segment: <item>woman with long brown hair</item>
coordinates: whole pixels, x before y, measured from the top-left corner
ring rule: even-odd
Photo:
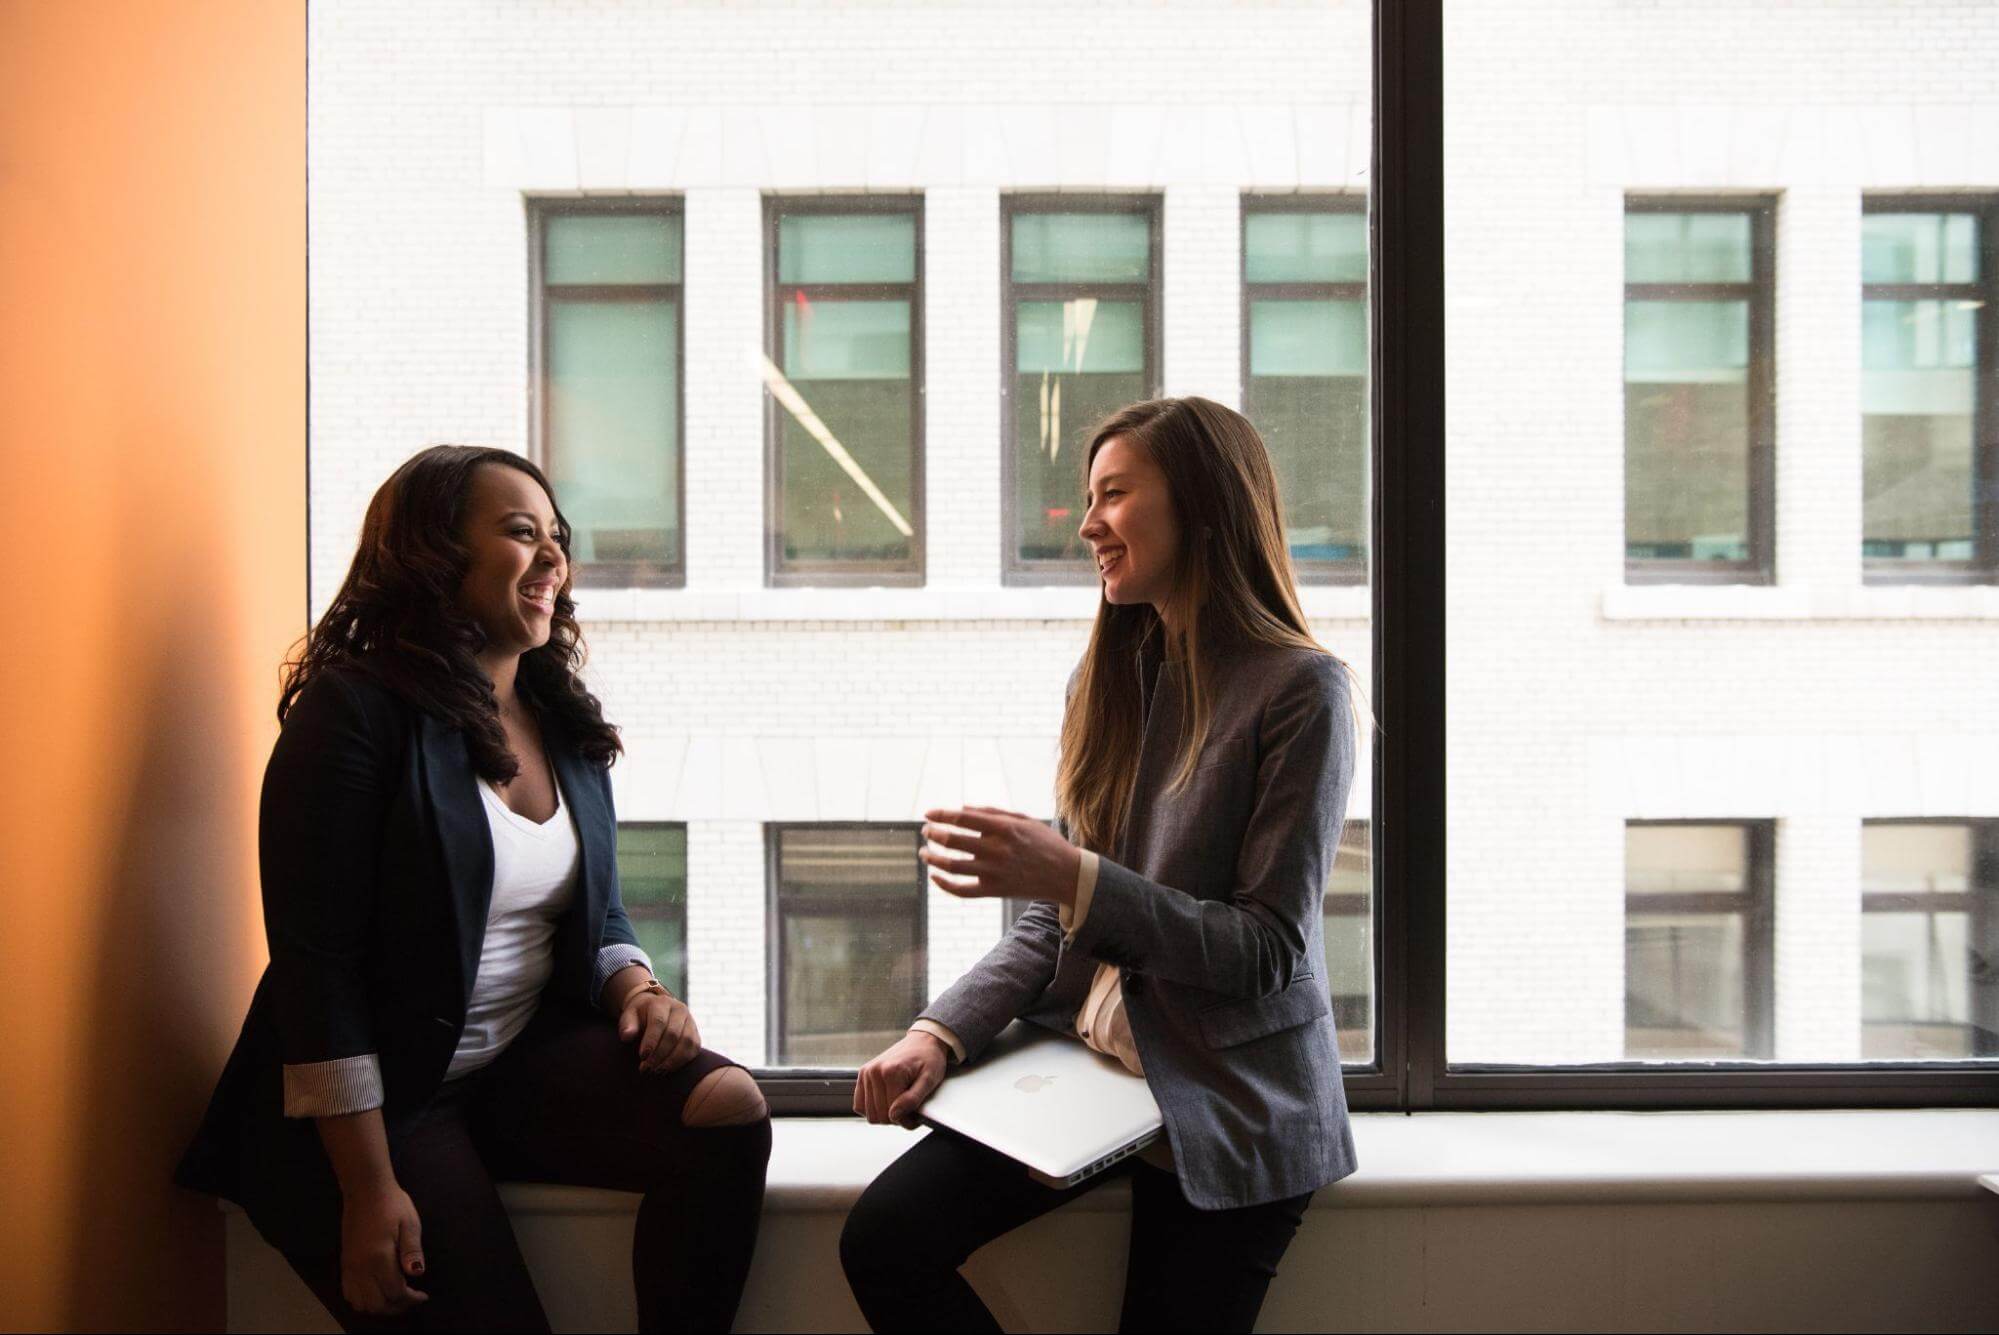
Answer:
[[[412,456],[374,494],[347,579],[287,670],[278,710],[282,731],[265,774],[258,834],[269,962],[201,1130],[179,1169],[182,1184],[236,1200],[346,1329],[548,1330],[548,1324],[493,1183],[511,1178],[642,1191],[632,1258],[641,1330],[729,1330],[756,1240],[771,1135],[766,1107],[749,1073],[703,1046],[690,1012],[655,979],[619,898],[609,766],[622,747],[579,675],[584,652],[570,594],[569,528],[540,469],[509,451],[438,445]]]
[[[860,1071],[854,1109],[872,1121],[910,1124],[951,1063],[969,1060],[1020,1016],[1073,1035],[1146,1078],[1164,1116],[1165,1146],[1075,1187],[1050,1190],[993,1150],[936,1130],[882,1173],[858,1201],[841,1238],[843,1267],[874,1330],[998,1330],[958,1268],[977,1247],[1119,1174],[1133,1178],[1133,1214],[1121,1330],[1249,1331],[1313,1191],[1352,1172],[1355,1164],[1328,993],[1321,912],[1353,773],[1356,737],[1349,670],[1313,640],[1295,594],[1275,479],[1261,437],[1241,414],[1194,396],[1133,404],[1097,427],[1087,453],[1087,511],[1080,533],[1096,557],[1103,593],[1090,643],[1071,683],[1061,738],[1056,831],[1021,814],[985,808],[928,812],[924,857],[938,886],[959,896],[1034,900],[993,951],[925,1010],[906,1036]]]

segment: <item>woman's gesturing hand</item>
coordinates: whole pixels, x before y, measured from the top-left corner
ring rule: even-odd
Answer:
[[[412,1200],[399,1186],[393,1185],[343,1197],[341,1228],[340,1276],[342,1296],[356,1312],[371,1316],[403,1315],[428,1299],[428,1295],[410,1286],[407,1280],[424,1274],[420,1221]]]
[[[1072,906],[1082,852],[1045,824],[1020,813],[987,807],[928,810],[922,833],[928,844],[919,854],[933,869],[931,879],[938,887],[961,898],[1008,898],[1048,900]]]
[[[945,1045],[933,1035],[913,1031],[860,1069],[855,1086],[853,1110],[873,1124],[895,1122],[913,1130],[919,1124],[918,1109],[943,1080],[947,1061]]]
[[[618,1023],[619,1037],[627,1043],[637,1039],[640,1071],[653,1073],[666,1073],[678,1069],[696,1056],[701,1046],[700,1034],[689,1009],[678,999],[659,990],[642,988],[635,991],[625,1000]]]

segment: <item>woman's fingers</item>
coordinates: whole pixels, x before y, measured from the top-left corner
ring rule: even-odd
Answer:
[[[639,1049],[640,1067],[645,1070],[654,1069],[653,1059],[665,1035],[666,1019],[660,1008],[652,1007],[646,1017],[644,1033],[640,1040]]]
[[[916,1112],[933,1091],[936,1083],[920,1070],[890,1103],[885,1113],[889,1120],[912,1129],[921,1122]]]
[[[402,1272],[411,1277],[421,1276],[426,1271],[421,1239],[421,1220],[412,1212],[401,1222],[398,1232],[397,1246]]]
[[[951,876],[945,873],[933,871],[929,880],[938,888],[958,898],[973,899],[994,897],[995,893],[977,878]]]

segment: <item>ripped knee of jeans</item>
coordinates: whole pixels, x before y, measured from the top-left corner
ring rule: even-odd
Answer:
[[[691,1091],[683,1107],[681,1121],[686,1127],[715,1127],[745,1125],[761,1120],[768,1115],[768,1106],[750,1073],[741,1067],[729,1066],[710,1072]]]

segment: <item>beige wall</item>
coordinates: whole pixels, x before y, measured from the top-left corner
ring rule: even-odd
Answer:
[[[305,617],[304,5],[273,0],[0,0],[0,460],[9,612],[0,636],[0,880],[7,896],[0,960],[7,1009],[0,1058],[0,1328],[212,1327],[223,1319],[221,1228],[212,1204],[168,1185],[173,1159],[197,1118],[263,959],[254,875],[255,788],[273,734],[275,668]]]

